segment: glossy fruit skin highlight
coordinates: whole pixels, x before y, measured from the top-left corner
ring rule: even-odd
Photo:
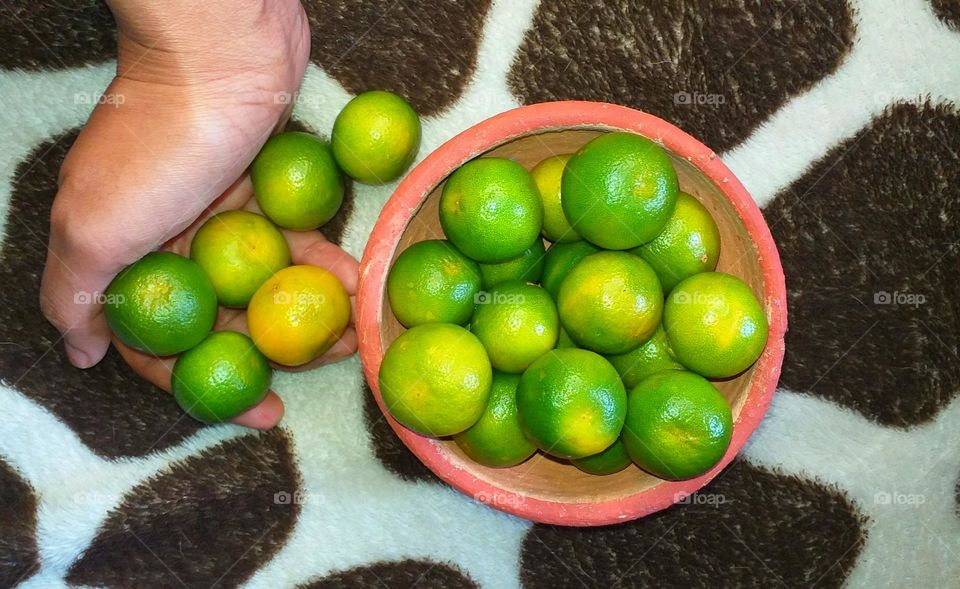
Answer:
[[[399,322],[408,328],[427,323],[443,323],[466,324],[472,316],[477,295],[481,291],[482,275],[478,263],[462,254],[452,243],[446,240],[426,240],[411,245],[399,255],[390,270],[387,281],[387,295],[392,309]]]
[[[260,403],[268,392],[272,373],[268,360],[246,335],[232,331],[219,331],[210,334],[204,341],[181,355],[174,366],[172,378],[172,392],[177,402],[186,413],[195,419],[209,423],[228,421]]]
[[[482,416],[474,425],[454,437],[456,444],[474,461],[489,467],[498,468],[510,467],[522,463],[536,452],[536,448],[524,435],[519,425],[516,398],[520,376],[495,371],[488,404]]]
[[[622,428],[626,412],[626,392],[614,368],[600,356],[590,351],[573,348],[554,349],[539,358],[523,373],[518,389],[517,400],[521,427],[527,437],[545,452],[559,458],[578,459],[600,453],[616,441]]]
[[[543,271],[545,256],[545,248],[542,240],[538,239],[517,258],[497,263],[479,264],[482,280],[482,288],[488,289],[505,282],[518,280],[523,282],[538,283]]]
[[[210,278],[217,292],[218,300],[221,305],[233,308],[245,308],[260,285],[276,272],[290,265],[291,257],[288,244],[282,233],[265,217],[248,211],[236,210],[222,212],[208,219],[196,233],[191,243],[190,258],[198,263]]]
[[[328,222],[339,210],[344,198],[344,185],[330,146],[318,137],[304,132],[286,132],[274,136],[269,139],[251,164],[251,178],[258,203],[265,216],[282,228],[300,231],[313,230]]]
[[[543,218],[543,207],[536,184],[527,170],[515,162],[502,158],[485,157],[469,161],[456,170],[445,182],[441,195],[439,210],[440,221],[445,234],[464,254],[479,262],[488,263],[502,262],[518,257],[540,237]]]
[[[631,251],[645,260],[656,272],[665,293],[669,293],[679,282],[697,273],[712,271],[716,268],[720,253],[720,237],[719,230],[710,212],[695,197],[680,191],[673,213],[661,233],[653,240]]]
[[[247,310],[247,322],[250,335],[257,346],[270,360],[288,366],[300,366],[320,357],[342,337],[349,323],[351,310],[349,294],[337,277],[326,269],[310,265],[293,265],[278,272],[260,286],[252,298]]]
[[[629,393],[627,411],[622,438],[628,453],[636,464],[657,477],[669,480],[684,480],[703,474],[721,460],[730,442],[732,434],[732,416],[729,404],[711,383],[700,376],[687,371],[669,370],[654,374],[644,379]]]
[[[478,300],[471,323],[471,332],[477,336],[486,349],[493,367],[501,371],[511,373],[521,373],[535,360],[556,346],[559,335],[560,323],[556,307],[548,293],[539,287],[516,281],[501,284],[486,292]]]
[[[392,416],[403,425],[421,435],[440,437],[457,434],[466,430],[478,421],[486,409],[492,384],[493,373],[486,352],[478,339],[464,328],[450,324],[435,323],[417,326],[402,333],[386,350],[379,372],[379,386],[383,400]]]
[[[396,94],[380,90],[372,90],[360,94],[352,99],[341,111],[336,118],[331,135],[331,146],[336,161],[346,174],[361,182],[369,184],[382,184],[399,178],[416,157],[421,142],[421,124],[418,114],[408,102]]]
[[[584,258],[573,267],[561,284],[557,300],[559,313],[563,326],[573,341],[582,347],[604,354],[622,354],[638,347],[653,334],[660,322],[663,305],[663,294],[655,272],[642,259],[627,252],[603,251]]]
[[[725,378],[739,374],[751,366],[759,357],[767,342],[768,326],[764,310],[748,285],[738,278],[729,274],[717,272],[704,272],[686,279],[676,286],[667,298],[664,307],[663,325],[675,358],[688,369],[709,378]]]
[[[673,211],[679,189],[677,176],[669,157],[664,149],[649,139],[628,132],[611,132],[597,137],[579,149],[566,164],[561,183],[562,207],[566,217],[581,236],[602,248],[614,250],[624,250],[634,248],[652,240],[662,231]]]
[[[189,349],[200,343],[212,329],[217,315],[217,294],[211,281],[198,264],[187,258],[171,252],[162,251],[148,254],[119,273],[105,290],[104,313],[108,324],[115,335],[125,344],[134,349],[158,356],[174,355]]]

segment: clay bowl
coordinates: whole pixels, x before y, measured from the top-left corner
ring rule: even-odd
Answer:
[[[783,271],[773,239],[755,203],[740,182],[710,149],[674,126],[654,116],[625,107],[593,102],[554,102],[521,107],[493,117],[459,134],[432,153],[409,173],[386,204],[374,228],[362,259],[357,314],[360,354],[367,380],[384,416],[404,444],[436,475],[470,497],[496,508],[533,521],[570,526],[604,525],[630,520],[664,509],[704,486],[731,461],[760,422],[770,402],[780,374],[786,326],[786,303]],[[423,437],[398,424],[386,410],[378,388],[378,373],[385,348],[404,330],[392,313],[385,295],[386,276],[397,255],[417,241],[444,237],[438,220],[438,202],[444,180],[462,163],[479,156],[508,157],[530,168],[547,156],[571,152],[599,134],[614,130],[633,132],[655,140],[668,150],[678,174],[681,189],[697,197],[714,214],[723,242],[718,269],[738,276],[747,282],[764,305],[770,327],[768,344],[758,362],[741,376],[716,384],[731,404],[735,420],[732,441],[722,461],[705,475],[689,480],[668,483],[632,466],[615,475],[593,476],[539,454],[519,466],[506,469],[488,469],[469,460],[452,441]]]

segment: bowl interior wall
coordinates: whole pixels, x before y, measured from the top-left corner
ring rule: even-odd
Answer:
[[[533,497],[546,501],[571,502],[589,502],[619,499],[645,490],[664,482],[633,466],[617,474],[602,477],[585,474],[572,466],[539,454],[521,465],[507,469],[486,468],[468,459],[451,440],[439,441],[450,462],[482,480],[523,497]],[[759,300],[763,300],[763,282],[756,250],[738,215],[719,189],[689,162],[671,153],[681,189],[694,196],[709,209],[717,223],[721,236],[721,252],[717,270],[736,275],[749,284]],[[598,129],[571,129],[524,136],[496,147],[482,155],[510,158],[530,169],[546,157],[572,152],[603,131]],[[412,244],[423,240],[444,238],[437,214],[442,183],[430,193],[408,225],[395,250],[394,258]],[[732,405],[735,424],[755,369],[751,368],[736,378],[715,384]],[[393,314],[385,295],[380,330],[384,350],[404,330]]]

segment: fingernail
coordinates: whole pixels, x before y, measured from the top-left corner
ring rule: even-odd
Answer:
[[[79,368],[84,369],[91,367],[94,363],[89,354],[69,343],[65,343],[65,347],[68,359],[75,366]]]

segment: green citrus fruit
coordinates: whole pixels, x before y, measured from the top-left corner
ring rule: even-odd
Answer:
[[[478,158],[465,163],[448,178],[443,188],[439,205],[439,216],[445,234],[463,253],[480,262],[501,262],[518,257],[539,238],[543,219],[543,208],[535,182],[526,169],[511,160],[500,158]]]
[[[654,239],[665,226],[673,210],[679,189],[677,176],[669,157],[663,148],[650,140],[632,133],[614,132],[599,136],[582,147],[570,158],[564,170],[561,184],[562,206],[566,217],[581,236],[599,246],[608,249],[621,250],[633,248]]]
[[[541,284],[556,300],[558,296],[561,283],[572,268],[585,257],[601,250],[592,244],[583,240],[569,243],[553,243],[545,254],[543,271],[541,277]]]
[[[561,180],[564,167],[572,154],[564,154],[547,158],[536,165],[531,171],[540,193],[543,202],[544,216],[542,234],[552,242],[570,242],[577,241],[582,239],[571,226],[564,213],[561,204]]]
[[[709,378],[724,378],[736,375],[748,368],[758,359],[767,342],[768,326],[763,308],[748,285],[735,276],[719,272],[706,272],[691,276],[677,285],[666,299],[662,322],[675,358],[688,369]]]
[[[362,93],[351,100],[338,115],[334,123],[331,138],[332,151],[338,164],[347,174],[358,181],[370,184],[378,184],[396,180],[410,165],[418,152],[421,136],[421,125],[417,113],[407,101],[392,92],[375,90]]]
[[[522,375],[518,389],[517,399],[520,424],[526,436],[545,452],[559,458],[576,459],[598,454],[614,443],[620,434],[626,411],[626,392],[615,369],[602,357],[587,350],[569,348],[553,350],[538,358]]]
[[[638,347],[653,334],[662,317],[663,293],[655,273],[643,259],[625,252],[605,251],[584,257],[568,274],[561,284],[558,299],[558,309],[562,323],[572,340],[582,346],[602,354],[622,354]]]
[[[464,328],[452,324],[435,323],[417,326],[401,334],[389,347],[384,355],[379,374],[380,391],[385,405],[396,420],[417,433],[437,437],[457,434],[469,428],[479,420],[487,405],[492,382],[492,369],[485,350],[479,340]]]
[[[648,262],[657,274],[665,292],[669,292],[676,284],[688,277],[701,272],[713,271],[716,267],[720,250],[720,236],[716,223],[708,210],[694,197],[686,193],[679,192],[674,211],[663,230],[656,238],[632,251]]]
[[[344,185],[330,147],[321,139],[308,133],[298,132],[286,132],[271,137],[254,160],[251,169],[251,177],[258,204],[265,215],[278,226],[293,230],[310,230],[315,229],[330,220],[340,208],[344,195]]]
[[[113,280],[105,291],[104,311],[108,324],[116,336],[129,347],[158,356],[178,354],[200,343],[212,329],[217,315],[217,294],[209,278],[198,264],[187,258],[170,252],[152,252],[121,271]]]
[[[265,217],[248,211],[234,210],[216,214],[206,221],[196,233],[191,243],[190,257],[201,266],[210,278],[216,290],[220,304],[227,307],[244,308],[260,285],[276,272],[291,264],[289,247],[282,233]]]
[[[538,286],[517,282],[501,283],[479,296],[471,324],[471,331],[483,344],[495,369],[510,373],[522,373],[534,360],[555,347],[559,330],[559,321],[555,304],[549,294]]]
[[[631,464],[631,459],[621,439],[619,437],[614,443],[605,450],[597,454],[579,459],[571,461],[574,466],[581,470],[590,474],[599,475],[607,475],[616,473],[621,471]]]
[[[188,415],[203,422],[221,422],[234,418],[259,403],[267,393],[271,379],[271,369],[267,359],[246,335],[232,331],[218,331],[210,334],[199,344],[181,355],[176,361],[172,376],[172,391],[177,402]]]
[[[624,354],[607,356],[607,360],[616,368],[627,389],[631,389],[645,377],[662,370],[677,369],[684,369],[683,365],[676,361],[670,349],[669,343],[662,325],[658,325],[656,331],[647,341],[637,348]]]
[[[721,460],[730,442],[732,431],[732,418],[730,406],[714,385],[700,376],[686,371],[669,370],[654,374],[644,379],[629,393],[627,414],[622,437],[629,455],[638,466],[658,477],[670,480],[683,480],[703,474]]]
[[[392,309],[398,320],[407,327],[433,322],[463,324],[469,321],[474,309],[475,298],[481,287],[481,271],[477,263],[463,255],[451,242],[444,240],[426,240],[411,245],[398,256],[389,273],[387,283],[387,294]]]
[[[519,425],[517,410],[516,397],[520,376],[494,371],[489,401],[483,414],[474,425],[453,437],[456,443],[472,460],[486,466],[498,468],[515,466],[526,460],[536,452],[536,447],[526,439]]]
[[[539,281],[543,270],[545,251],[543,241],[539,239],[534,241],[533,245],[523,252],[519,257],[499,263],[483,263],[479,265],[484,289],[488,289],[503,282],[519,280],[519,281],[535,283]]]

